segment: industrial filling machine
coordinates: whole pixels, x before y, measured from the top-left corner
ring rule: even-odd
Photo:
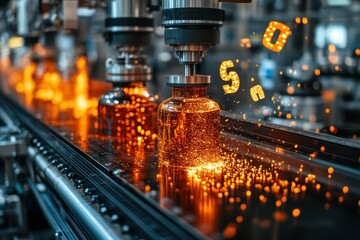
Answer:
[[[0,3],[0,239],[9,239],[300,239],[358,239],[360,235],[360,47],[359,41],[360,3],[356,0],[308,0],[304,1],[232,0],[7,0]]]

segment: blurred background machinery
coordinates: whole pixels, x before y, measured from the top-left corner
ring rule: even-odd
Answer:
[[[230,1],[204,0],[36,0],[6,0],[0,2],[0,239],[70,239],[74,238],[117,239],[330,239],[358,239],[360,219],[360,164],[360,42],[360,2],[356,0],[309,0],[299,1],[277,0]],[[221,165],[212,168],[194,167],[190,169],[161,165],[158,159],[156,109],[159,102],[171,96],[171,90],[166,84],[189,87],[209,84],[208,93],[221,108]],[[275,52],[263,46],[263,36],[270,21],[277,21],[289,27],[291,34],[280,52]],[[231,60],[233,64],[226,73],[238,74],[240,88],[232,94],[225,94],[222,86],[233,82],[222,80],[219,70],[222,63]],[[264,92],[253,99],[251,91],[255,85]],[[170,118],[169,126],[182,120]]]

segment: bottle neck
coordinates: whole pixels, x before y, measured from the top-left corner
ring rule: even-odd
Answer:
[[[207,97],[207,86],[193,86],[189,87],[189,86],[184,87],[174,86],[172,89],[172,96],[175,97],[194,98]]]

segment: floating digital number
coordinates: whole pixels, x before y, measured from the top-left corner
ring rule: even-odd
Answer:
[[[250,93],[253,100],[254,101],[256,102],[260,100],[265,98],[265,94],[263,88],[262,89],[261,85],[256,85],[250,88]]]
[[[288,38],[291,34],[291,32],[290,27],[280,22],[274,21],[270,21],[267,27],[263,36],[263,41],[262,41],[264,46],[269,49],[276,52],[281,52]],[[281,31],[280,32],[275,44],[271,41],[274,35],[277,30]]]
[[[221,79],[225,81],[229,81],[232,80],[232,81],[231,85],[227,84],[222,86],[225,93],[226,94],[232,94],[236,93],[239,89],[240,85],[240,79],[238,75],[235,71],[231,71],[228,73],[227,74],[227,69],[233,67],[234,67],[234,65],[233,61],[229,60],[225,60],[227,61],[223,61],[220,66],[219,72]]]

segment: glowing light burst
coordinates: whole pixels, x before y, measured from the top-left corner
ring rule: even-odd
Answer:
[[[249,38],[243,38],[241,39],[240,40],[240,46],[243,48],[251,48],[251,42]]]
[[[221,79],[225,81],[229,81],[232,80],[232,81],[231,85],[227,84],[228,85],[223,85],[223,89],[226,95],[227,94],[232,94],[236,93],[239,89],[240,85],[240,79],[238,75],[235,71],[231,71],[228,73],[227,74],[227,69],[235,66],[232,60],[225,60],[227,61],[223,61],[220,66],[219,72]]]
[[[262,89],[261,85],[256,85],[250,88],[250,93],[253,100],[254,101],[256,102],[260,100],[265,98],[265,94],[263,88]]]
[[[275,52],[281,52],[286,43],[288,38],[291,34],[291,32],[290,27],[280,22],[274,21],[270,21],[267,27],[263,36],[263,45],[267,48]],[[272,41],[274,35],[277,30],[281,31],[280,32],[275,44]]]

